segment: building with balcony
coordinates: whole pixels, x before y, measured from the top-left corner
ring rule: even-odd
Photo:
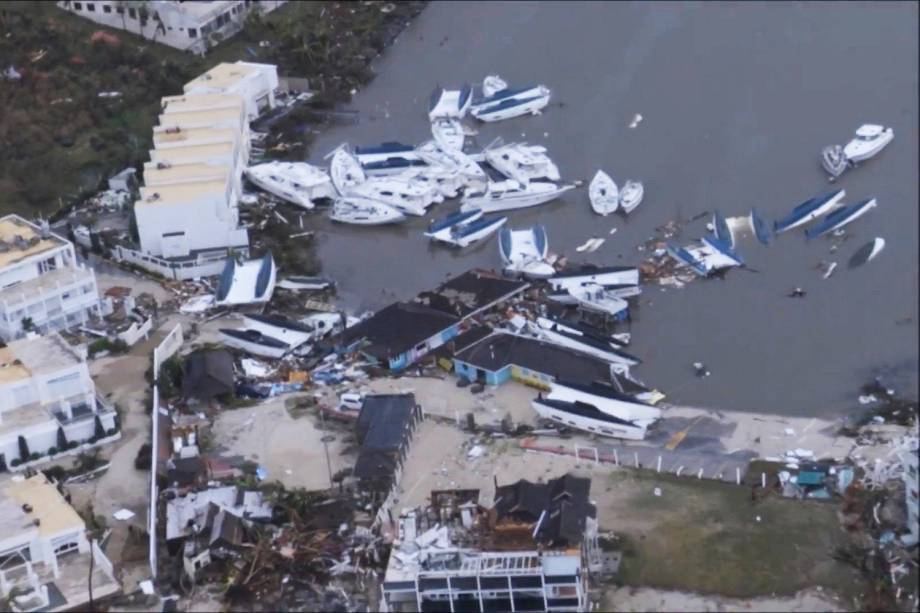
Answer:
[[[285,0],[228,0],[206,1],[151,0],[144,2],[136,2],[93,0],[60,1],[56,4],[64,10],[107,26],[128,31],[150,40],[182,50],[202,55],[210,48],[241,31],[247,15],[256,10],[267,13],[284,4]]]
[[[56,332],[43,336],[17,340],[0,349],[0,467],[19,469],[30,463],[49,459],[63,453],[76,452],[84,448],[118,439],[117,413],[99,398],[84,358]]]
[[[99,299],[94,270],[77,262],[73,244],[43,227],[31,223],[16,214],[0,218],[0,339],[7,341],[22,337],[28,330],[43,333],[65,329],[84,324],[92,314],[99,314]]]
[[[239,61],[232,63],[221,63],[184,85],[184,94],[235,94],[240,96],[245,106],[249,119],[254,120],[264,111],[275,107],[274,91],[278,88],[279,83],[276,66],[272,65]]]

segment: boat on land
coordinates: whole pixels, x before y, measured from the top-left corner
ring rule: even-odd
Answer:
[[[877,206],[877,202],[875,198],[869,198],[849,206],[836,210],[826,216],[823,220],[813,227],[806,230],[805,234],[807,239],[816,238],[844,227]]]
[[[284,342],[292,349],[296,349],[313,338],[314,334],[313,328],[289,318],[279,315],[243,314],[245,330],[254,330],[265,336]]]
[[[663,413],[661,409],[656,408],[638,400],[634,397],[618,391],[610,385],[603,385],[596,383],[586,384],[557,379],[551,386],[550,397],[562,400],[573,401],[579,400],[593,405],[603,412],[637,424],[644,427],[649,427],[662,418]]]
[[[546,260],[548,253],[548,244],[545,230],[542,225],[537,225],[531,228],[521,230],[501,229],[499,237],[499,250],[507,272],[518,273],[533,277],[548,277],[555,272],[553,268]]]
[[[774,232],[778,234],[807,223],[836,208],[847,193],[844,189],[837,189],[815,196],[795,207],[791,213],[783,218],[774,222]]]
[[[228,306],[268,302],[274,290],[276,280],[277,268],[270,252],[265,254],[262,258],[238,263],[234,257],[228,259],[219,278],[217,290],[215,297],[215,304],[219,306]]]
[[[291,350],[291,346],[285,342],[252,329],[231,329],[223,328],[219,330],[223,344],[243,351],[250,354],[270,358],[281,358]]]
[[[556,423],[561,426],[580,430],[607,437],[631,440],[644,440],[646,433],[646,429],[630,421],[602,412],[594,405],[580,401],[568,401],[544,397],[541,392],[531,403],[536,413],[542,418]]]
[[[248,167],[244,172],[248,180],[261,189],[286,201],[306,209],[314,209],[316,200],[335,198],[336,191],[328,174],[319,168],[303,162],[292,162],[272,161]]]
[[[564,327],[556,326],[545,327],[539,324],[529,323],[528,328],[532,334],[545,341],[583,353],[597,357],[612,363],[619,363],[631,366],[642,363],[639,358],[620,349],[614,342],[568,331]]]
[[[606,173],[602,170],[598,170],[590,183],[588,192],[591,205],[595,213],[605,216],[616,211],[620,205],[619,191],[618,187],[614,180]]]
[[[551,94],[550,89],[542,85],[520,88],[506,88],[484,97],[474,100],[469,110],[472,115],[481,121],[492,122],[516,117],[527,114],[537,114],[548,105]]]
[[[335,287],[335,281],[325,277],[313,276],[290,276],[283,279],[277,283],[278,287],[285,289],[297,291],[321,291]]]

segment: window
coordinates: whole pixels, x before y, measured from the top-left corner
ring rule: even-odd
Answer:
[[[128,11],[129,18],[133,19],[137,19],[137,13],[136,9],[132,8],[129,8]]]
[[[84,294],[88,294],[92,292],[93,291],[93,287],[92,283],[87,285],[83,286],[83,292]]]
[[[86,7],[88,12],[95,12],[95,5],[92,3],[87,3]]]
[[[103,5],[102,8],[104,13],[109,14],[113,11],[112,10],[111,6],[107,5]]]
[[[122,15],[124,14],[124,8],[120,6],[116,6],[116,8],[115,9],[117,14]]]
[[[74,5],[74,10],[81,11],[82,9],[82,3],[80,2],[74,2],[73,7]]]
[[[195,38],[197,37],[197,33],[196,28],[190,28],[192,27],[188,28],[188,34],[190,38]]]

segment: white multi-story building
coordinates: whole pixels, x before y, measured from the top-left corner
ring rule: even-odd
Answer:
[[[230,253],[248,256],[248,233],[240,224],[238,204],[242,191],[242,173],[249,161],[250,149],[249,121],[274,104],[274,90],[278,84],[276,67],[269,65],[239,62],[220,64],[186,85],[183,95],[163,97],[159,124],[153,132],[154,148],[144,169],[144,183],[134,207],[140,250],[118,247],[118,258],[171,278],[183,279],[220,273]]]
[[[99,313],[99,299],[94,270],[77,262],[73,244],[63,238],[16,215],[8,215],[0,219],[0,338],[7,341],[23,336],[29,329],[43,333],[84,324],[91,315]]]
[[[906,438],[903,445],[902,458],[904,469],[902,477],[905,484],[906,505],[908,513],[908,534],[901,537],[902,542],[906,545],[911,546],[917,543],[920,538],[920,516],[918,516],[918,504],[920,504],[920,481],[918,477],[918,464],[920,464],[918,439],[916,435]]]
[[[50,456],[117,438],[116,412],[97,397],[95,386],[84,358],[56,332],[44,336],[17,340],[0,349],[0,458],[8,468],[16,469],[31,460],[22,453],[39,454],[46,460]]]
[[[45,611],[74,610],[89,602],[91,597],[96,600],[113,595],[120,590],[112,565],[98,546],[87,539],[85,522],[44,474],[40,473],[30,478],[16,477],[0,489],[0,607],[15,611]],[[5,607],[2,598],[8,600]]]
[[[149,0],[144,2],[125,0],[82,0],[78,1],[60,1],[56,4],[63,9],[101,24],[135,33],[151,40],[176,48],[203,55],[209,48],[234,35],[242,28],[247,15],[256,10],[267,13],[284,4],[285,0],[228,0],[206,1]]]

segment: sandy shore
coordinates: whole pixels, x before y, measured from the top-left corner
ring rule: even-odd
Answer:
[[[606,610],[627,611],[717,612],[738,611],[756,612],[789,611],[803,612],[832,611],[845,611],[849,609],[828,594],[818,590],[803,590],[790,597],[769,597],[746,599],[740,599],[647,588],[627,588],[609,589],[604,595],[603,605]]]

